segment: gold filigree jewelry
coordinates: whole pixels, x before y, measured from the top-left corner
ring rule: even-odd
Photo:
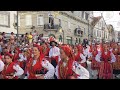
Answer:
[[[62,79],[66,79],[67,75],[66,77],[67,74],[68,68],[68,62],[64,68],[63,61],[60,65],[60,75]]]

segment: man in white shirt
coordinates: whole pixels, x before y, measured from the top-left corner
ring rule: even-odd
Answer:
[[[49,58],[51,59],[51,63],[55,68],[58,63],[60,59],[59,56],[60,58],[60,49],[54,45],[58,44],[56,43],[58,42],[52,41],[50,42],[50,46],[52,46],[49,52]]]

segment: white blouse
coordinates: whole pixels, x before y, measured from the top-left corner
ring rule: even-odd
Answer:
[[[42,67],[48,70],[48,71],[44,76],[45,79],[53,79],[55,71],[54,67],[48,60],[44,59],[43,59],[42,63]],[[33,61],[33,67],[36,63],[36,60]],[[29,77],[29,72],[27,72],[27,77]]]
[[[24,70],[18,65],[14,65],[13,68],[16,72],[15,72],[14,76],[21,76],[24,72]]]
[[[2,60],[0,60],[0,73],[4,68],[4,64]]]
[[[60,56],[60,49],[59,48],[55,46],[56,47],[52,47],[49,52],[49,57],[56,56]]]
[[[77,75],[77,79],[89,79],[90,75],[89,77],[89,71],[79,64],[78,62],[74,61],[73,64],[73,68],[72,69],[75,73],[79,75],[78,77]],[[58,68],[59,66],[57,64],[55,71],[56,69],[55,74],[57,77],[58,79],[59,75],[58,72]]]
[[[83,60],[79,63],[83,63],[86,62],[86,58],[81,52],[80,54],[80,58]]]
[[[112,63],[116,61],[116,59],[115,55],[111,52],[110,54],[111,58],[110,62]],[[102,53],[99,51],[95,58],[96,61],[101,62],[100,59]],[[107,54],[107,52],[104,53]]]

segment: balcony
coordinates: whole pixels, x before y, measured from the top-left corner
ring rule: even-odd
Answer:
[[[83,37],[83,32],[80,28],[76,28],[74,31],[74,35],[78,35],[77,36]]]
[[[57,32],[60,26],[56,24],[55,24],[52,26],[51,26],[48,24],[44,24],[44,30],[47,31],[56,31]]]

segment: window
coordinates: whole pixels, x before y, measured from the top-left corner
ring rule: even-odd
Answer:
[[[101,27],[103,27],[103,20],[101,23]]]
[[[81,43],[81,39],[79,37],[79,45]]]
[[[81,31],[81,37],[83,37],[83,31]]]
[[[104,32],[104,38],[107,38],[105,37],[106,33],[107,32]]]
[[[96,37],[98,34],[97,29],[96,31]]]
[[[54,19],[53,15],[50,14],[49,17],[49,24],[51,28],[54,28]]]
[[[85,13],[85,19],[88,20],[88,18],[89,14],[87,13]]]
[[[101,22],[99,22],[99,27],[101,27]]]
[[[108,33],[106,33],[106,40],[108,37]]]
[[[60,35],[59,38],[59,42],[62,42],[62,35]]]
[[[100,38],[101,36],[101,30],[100,32]]]
[[[93,33],[94,31],[93,36],[96,36],[96,31],[94,29]]]
[[[99,37],[101,37],[101,31],[99,29]]]
[[[67,36],[66,38],[67,44],[73,45],[72,44],[72,37]]]
[[[83,31],[84,29],[84,35],[86,35],[86,29],[84,27]]]
[[[77,29],[78,34],[81,34],[81,30],[79,29]]]
[[[37,18],[37,25],[39,26],[43,26],[44,24],[44,19],[42,15],[38,15]]]
[[[68,29],[71,29],[71,24],[68,20]]]
[[[78,39],[76,37],[76,43],[78,43]]]
[[[97,37],[99,37],[99,31],[97,29]]]
[[[26,15],[25,19],[26,21],[26,26],[32,26],[32,16],[30,15]]]
[[[84,18],[84,11],[82,11],[82,18]]]
[[[97,37],[99,37],[99,31],[97,29]]]
[[[3,26],[10,27],[10,13],[8,12],[6,13],[0,13],[0,26]]]

